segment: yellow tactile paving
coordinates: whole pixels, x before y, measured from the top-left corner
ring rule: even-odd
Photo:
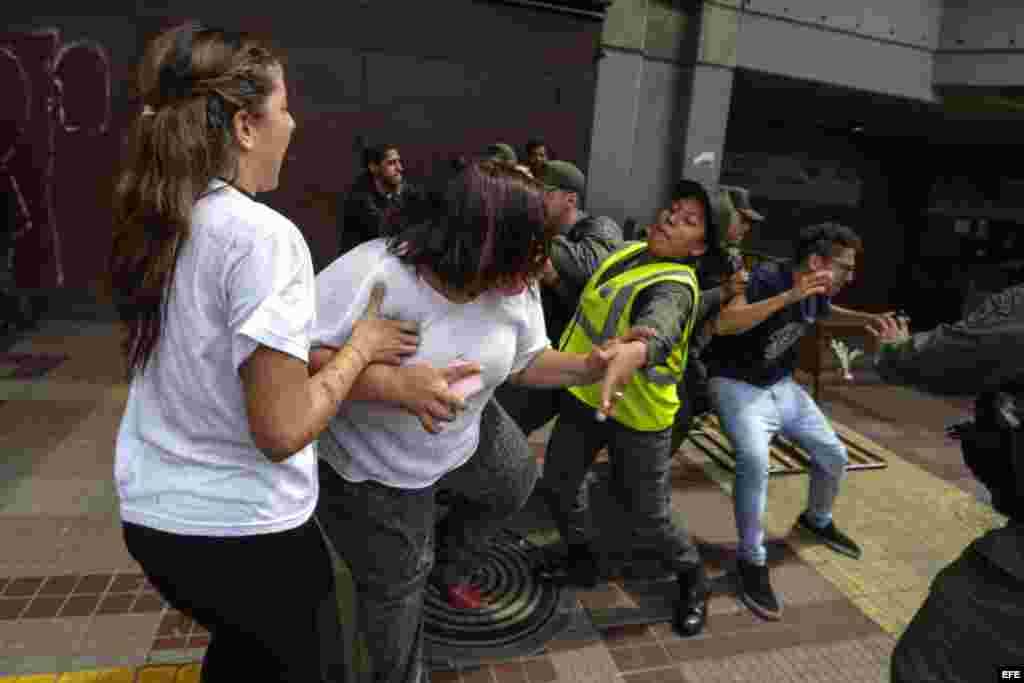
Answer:
[[[837,524],[863,545],[864,557],[858,561],[839,555],[820,545],[806,541],[792,526],[806,504],[807,476],[781,476],[771,478],[765,524],[767,535],[786,537],[797,554],[814,567],[864,612],[891,634],[900,634],[923,601],[934,574],[926,568],[946,565],[957,557],[970,542],[990,529],[1005,524],[1005,518],[960,489],[887,450],[883,454],[889,464],[887,469],[851,473],[846,479],[835,509]],[[704,461],[706,472],[731,496],[733,474],[709,461]]]
[[[180,666],[149,666],[138,669],[136,683],[174,683]]]
[[[111,669],[100,671],[100,676],[97,680],[97,683],[133,683],[135,679],[135,670],[132,668],[122,668],[118,669]]]
[[[201,665],[199,663],[187,665],[179,669],[176,675],[175,683],[197,683],[200,679]]]

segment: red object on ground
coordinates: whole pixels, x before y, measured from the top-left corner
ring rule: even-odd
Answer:
[[[485,605],[482,594],[479,588],[467,583],[465,584],[457,584],[448,586],[447,595],[449,605],[456,609],[480,609]]]

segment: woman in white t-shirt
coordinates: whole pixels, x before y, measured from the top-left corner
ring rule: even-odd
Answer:
[[[435,491],[443,489],[457,494],[438,541],[439,555],[460,555],[451,543],[480,543],[488,530],[519,509],[533,489],[537,468],[522,435],[491,397],[496,387],[506,381],[533,386],[586,385],[600,380],[616,349],[615,343],[588,356],[558,352],[550,347],[535,281],[544,266],[552,230],[546,229],[542,186],[517,171],[489,161],[473,163],[448,183],[442,217],[388,240],[376,239],[349,251],[318,275],[312,368],[345,339],[375,283],[388,283],[381,315],[419,322],[420,347],[401,369],[376,365],[368,369],[320,439],[321,496],[317,515],[329,539],[350,566],[359,594],[359,621],[378,683],[417,683],[421,680],[422,612],[424,590],[434,564]],[[445,408],[399,401],[397,406],[355,399],[384,397],[374,389],[399,384],[414,372],[438,372],[461,362],[481,372],[451,387],[465,394],[465,403],[441,429],[424,430]],[[463,566],[453,566],[440,582],[450,590],[472,587]]]
[[[148,46],[139,68],[138,91],[146,106],[130,129],[128,150],[117,185],[110,285],[128,334],[124,347],[131,389],[117,437],[115,473],[127,548],[165,600],[210,630],[211,640],[203,662],[202,681],[274,680],[300,682],[342,679],[344,663],[337,660],[339,628],[330,558],[312,515],[319,495],[313,438],[324,429],[359,374],[371,361],[396,363],[416,348],[415,324],[378,320],[372,307],[356,323],[341,350],[312,378],[307,369],[315,307],[313,266],[307,244],[293,222],[253,199],[255,193],[274,189],[293,128],[280,59],[264,44],[246,35],[188,25],[162,33]]]

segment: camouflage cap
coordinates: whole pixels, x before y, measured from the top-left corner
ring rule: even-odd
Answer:
[[[542,183],[552,189],[558,189],[576,193],[582,197],[584,193],[586,182],[584,174],[573,163],[557,160],[546,162],[545,166],[540,178]]]
[[[518,163],[517,155],[512,147],[508,144],[499,142],[489,145],[486,151],[487,156],[492,160],[505,162],[513,165]]]
[[[727,193],[731,202],[735,209],[745,215],[749,220],[757,222],[764,221],[765,217],[754,209],[750,200],[750,191],[745,187],[724,185],[720,188]]]

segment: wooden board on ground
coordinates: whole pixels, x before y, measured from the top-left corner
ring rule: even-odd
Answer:
[[[709,414],[695,420],[695,424],[689,439],[702,451],[725,468],[735,471],[735,452],[728,438],[722,430],[717,416]],[[848,471],[885,468],[887,450],[870,439],[833,420],[832,425],[840,439],[846,446],[849,458]],[[770,450],[770,474],[795,474],[809,472],[810,458],[805,450],[785,437],[779,435],[773,440]]]

